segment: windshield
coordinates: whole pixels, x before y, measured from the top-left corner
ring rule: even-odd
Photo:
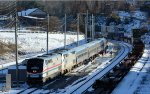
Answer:
[[[27,71],[31,73],[39,73],[43,71],[43,61],[45,60],[41,59],[36,58],[32,59],[29,59],[27,63]]]

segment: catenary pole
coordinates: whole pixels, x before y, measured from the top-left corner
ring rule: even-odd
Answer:
[[[47,14],[47,19],[48,23],[47,30],[47,53],[48,55],[48,50],[49,44],[48,43],[49,39],[48,35],[49,31],[49,14]]]
[[[18,26],[18,18],[17,5],[17,0],[16,1],[16,9],[15,22],[15,52],[16,66],[16,79],[17,87],[19,87],[19,74],[18,71],[19,73],[18,64],[18,44],[17,40],[18,34],[17,36]]]
[[[92,42],[94,39],[94,17],[92,13]]]
[[[93,41],[95,38],[95,16],[93,16]]]
[[[88,24],[88,9],[87,11],[85,21],[85,40],[87,43],[87,36]]]
[[[66,13],[65,15],[65,24],[64,37],[64,47],[66,50]]]
[[[77,17],[78,20],[77,21],[77,46],[79,46],[79,18],[80,14],[78,12]]]
[[[90,42],[92,39],[92,17],[90,15]]]

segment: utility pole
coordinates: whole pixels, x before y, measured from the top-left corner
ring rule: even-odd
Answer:
[[[92,27],[91,20],[92,22],[92,17],[90,15],[90,42],[92,39]]]
[[[79,18],[80,14],[78,12],[77,17],[78,20],[77,21],[77,46],[79,46]]]
[[[92,42],[94,39],[94,17],[92,13]]]
[[[95,39],[95,16],[93,16],[93,39]]]
[[[87,39],[88,35],[87,37],[88,25],[88,9],[87,11],[85,21],[85,40],[87,43]]]
[[[47,14],[47,19],[48,23],[47,30],[47,53],[48,55],[48,50],[49,44],[48,43],[49,39],[48,35],[49,31],[49,14]]]
[[[17,87],[19,87],[19,74],[18,71],[19,73],[18,64],[18,48],[17,44],[18,46],[17,40],[18,34],[17,36],[18,26],[18,18],[17,5],[17,0],[16,1],[16,9],[15,22],[15,51],[16,57],[15,55],[16,59],[15,57],[16,61],[16,77]]]
[[[64,37],[64,49],[66,49],[66,13],[65,15],[65,24]]]

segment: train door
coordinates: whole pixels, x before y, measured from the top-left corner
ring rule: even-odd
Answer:
[[[48,60],[45,60],[44,64],[43,65],[43,70],[45,70],[47,70],[48,66]],[[46,71],[45,72],[43,71],[43,77],[47,77],[48,76],[48,72]]]
[[[65,57],[64,59],[64,54],[62,54],[61,64],[62,62],[61,70],[62,68],[61,73],[64,74],[64,69],[65,71],[64,65],[65,59],[64,61]]]

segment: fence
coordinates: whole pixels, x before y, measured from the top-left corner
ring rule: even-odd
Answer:
[[[16,32],[21,33],[48,33],[45,31],[38,31],[24,30],[19,30]],[[15,30],[9,29],[2,29],[4,30],[0,30],[0,32],[11,32],[9,33],[15,32]],[[60,31],[56,32],[49,32],[49,34],[64,34],[64,32],[63,31]],[[69,31],[70,32],[66,32],[66,34],[71,35],[77,35],[77,32],[73,32]],[[84,34],[80,32],[79,34],[81,35],[85,35]]]

